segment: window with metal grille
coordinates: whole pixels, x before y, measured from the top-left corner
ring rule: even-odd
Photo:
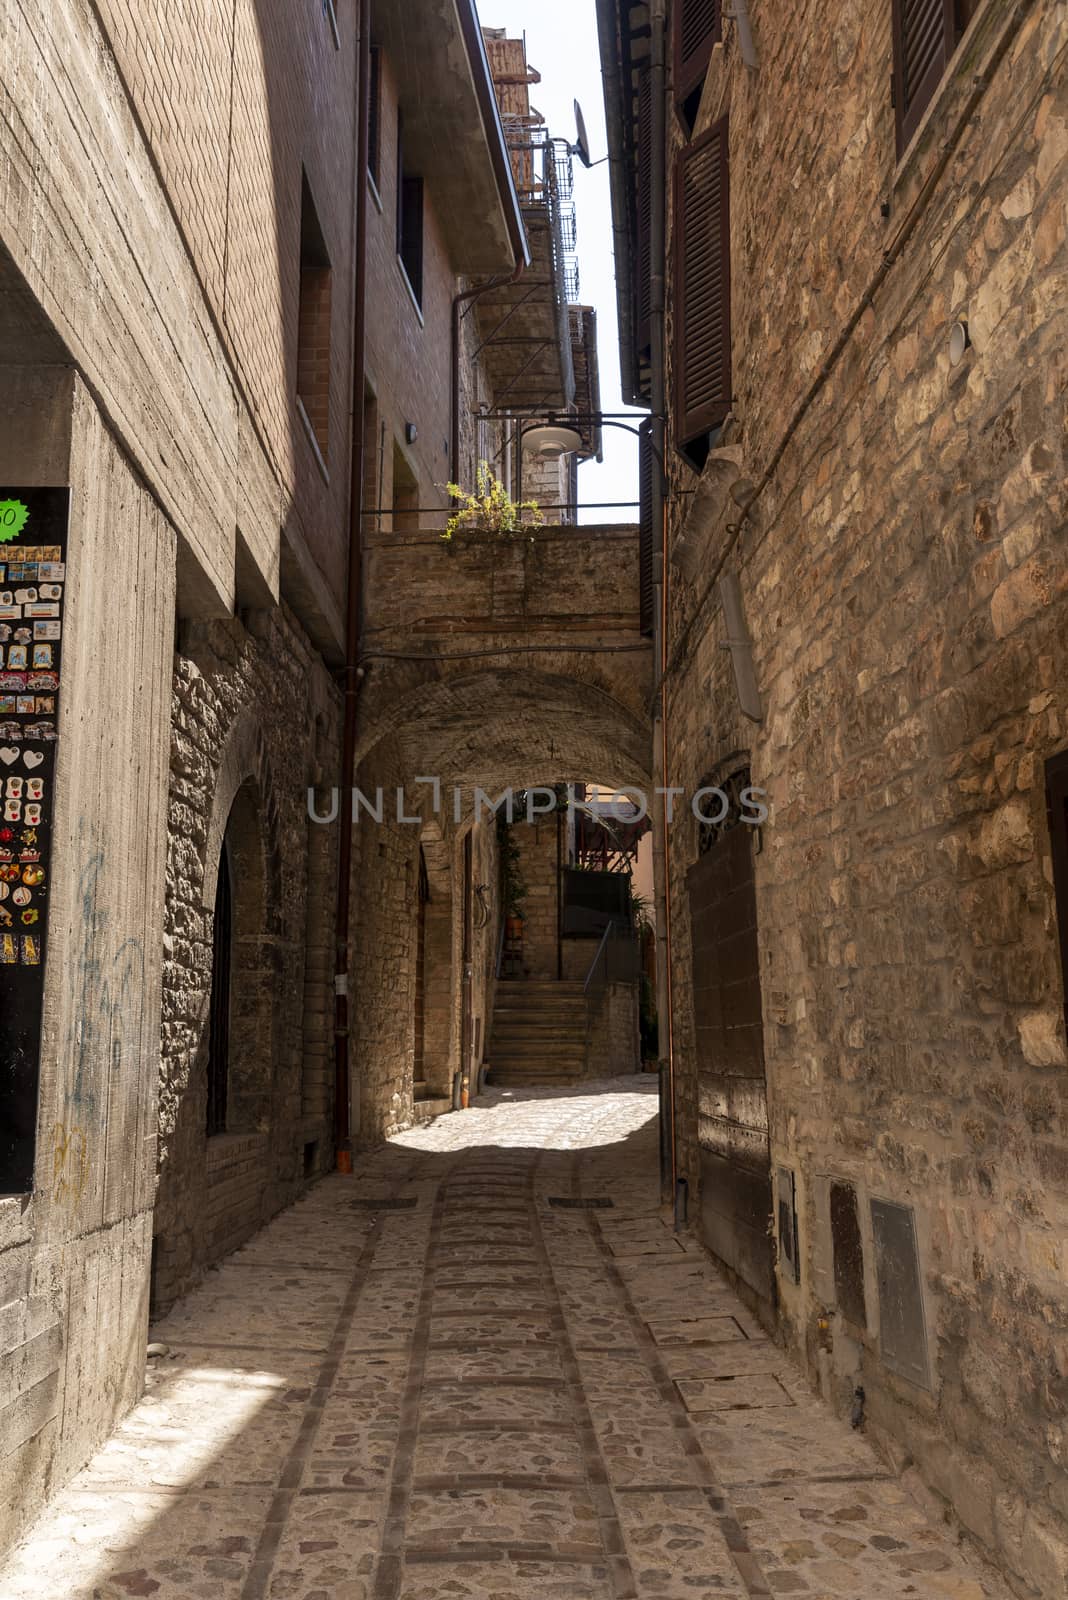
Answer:
[[[752,803],[742,797],[751,786],[751,772],[748,765],[737,769],[726,778],[715,783],[708,777],[699,786],[701,791],[716,788],[722,797],[710,796],[702,804],[702,818],[698,824],[698,853],[702,856],[715,847],[725,835],[753,816]]]
[[[731,387],[729,186],[728,179],[728,124],[726,116],[681,150],[676,160],[674,201],[675,259],[674,321],[675,445],[698,472],[703,467],[711,441],[709,435],[723,423],[730,409]]]
[[[673,13],[674,89],[679,111],[688,131],[693,126],[703,84],[714,46],[722,37],[722,0],[676,0]]]
[[[898,155],[905,149],[919,125],[962,35],[978,9],[981,0],[893,0],[894,92]]]

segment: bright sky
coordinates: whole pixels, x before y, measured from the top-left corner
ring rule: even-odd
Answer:
[[[542,82],[531,86],[531,105],[545,116],[551,135],[575,142],[574,99],[581,101],[594,163],[607,153],[594,0],[478,0],[480,19],[485,26],[506,29],[510,37],[526,36],[528,63],[542,74]],[[609,413],[623,411],[620,386],[608,166],[606,162],[587,171],[576,158],[574,166],[582,302],[597,307],[602,410]],[[581,465],[579,473],[579,502],[637,500],[637,440],[617,427],[604,428],[604,463]],[[579,513],[580,523],[637,521],[637,505],[632,508],[584,510]]]

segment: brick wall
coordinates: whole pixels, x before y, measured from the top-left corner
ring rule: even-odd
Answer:
[[[296,416],[302,172],[307,174],[337,285],[351,284],[353,167],[356,119],[356,7],[341,8],[339,49],[322,7],[269,7],[260,0],[185,0],[167,11],[166,26],[148,26],[149,15],[129,0],[103,0],[98,10],[118,72],[149,148],[244,403],[282,495],[329,584],[343,582],[352,296],[338,293],[329,318],[328,393],[319,402],[330,415],[311,419],[316,437],[337,441],[327,484]]]
[[[389,508],[393,500],[392,467],[394,445],[401,447],[418,486],[421,507],[446,506],[448,498],[443,489],[450,476],[449,447],[451,428],[451,299],[460,287],[447,256],[431,184],[425,186],[422,300],[416,306],[397,253],[398,90],[390,61],[383,52],[380,71],[380,182],[368,201],[368,296],[375,309],[368,326],[367,373],[379,406],[380,454],[385,469],[380,480],[380,506]],[[417,438],[409,445],[404,432],[407,424],[415,424]],[[427,520],[439,529],[443,522]]]
[[[986,6],[909,158],[897,164],[889,94],[890,6],[839,8],[827,50],[812,50],[816,8],[752,7],[761,70],[746,74],[731,43],[713,59],[699,127],[731,105],[734,424],[743,477],[760,488],[750,515],[699,511],[684,529],[694,582],[673,574],[670,782],[692,786],[748,760],[773,807],[756,873],[772,1160],[797,1171],[803,1258],[800,1286],[779,1273],[781,1323],[841,1405],[863,1380],[871,1428],[899,1466],[913,1463],[1021,1585],[1058,1593],[1068,1574],[1068,1512],[1063,1465],[1068,1354],[1062,1237],[1068,1212],[1065,1048],[1042,762],[1064,746],[1068,714],[1064,541],[1066,91],[1063,7]],[[869,1225],[867,1334],[835,1318],[826,1188],[834,1176],[855,1184],[864,1216],[872,1195],[915,1209],[932,1378],[929,1391],[891,1373],[882,1359]],[[686,870],[697,856],[696,823],[684,813],[672,835],[675,1017],[682,1167],[694,1189],[699,1170]],[[740,573],[765,719],[757,726],[739,715],[722,620],[705,587],[727,561]],[[949,329],[966,318],[972,345],[958,369],[949,367]],[[991,80],[970,118],[962,110],[989,63]],[[672,458],[675,488],[693,489],[695,479]],[[831,1354],[816,1319],[831,1314]]]

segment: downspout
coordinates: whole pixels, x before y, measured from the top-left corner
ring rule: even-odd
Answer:
[[[652,97],[651,170],[653,175],[650,212],[651,403],[654,653],[660,689],[654,708],[652,761],[654,778],[654,897],[657,933],[657,979],[658,1045],[661,1086],[661,1115],[665,1117],[667,1158],[662,1164],[662,1200],[675,1201],[677,1170],[672,1002],[669,820],[671,805],[663,792],[669,781],[667,703],[664,669],[667,654],[668,580],[665,463],[666,429],[665,310],[666,218],[666,92],[664,0],[650,0],[650,64]]]
[[[347,587],[339,849],[336,894],[335,969],[335,1138],[337,1170],[352,1172],[350,1105],[350,1026],[349,959],[353,836],[351,816],[351,797],[355,784],[357,717],[362,670],[359,665],[363,594],[362,569],[363,546],[362,529],[365,486],[364,442],[366,414],[365,386],[367,285],[367,176],[369,152],[370,78],[370,0],[361,0],[357,49],[358,110],[354,222],[354,264],[349,511],[349,554]]]
[[[620,363],[623,397],[626,403],[640,406],[643,402],[635,390],[636,363],[630,312],[632,297],[632,261],[631,240],[626,220],[631,215],[631,201],[628,194],[629,175],[623,130],[628,116],[621,78],[619,29],[620,21],[619,0],[597,0],[598,32],[606,114],[614,262],[617,282],[618,323],[620,332]]]
[[[450,482],[460,483],[460,436],[461,430],[460,359],[461,323],[465,306],[495,289],[516,283],[525,271],[527,263],[525,255],[521,255],[512,273],[497,275],[455,295],[452,302],[451,327],[451,430],[450,453]]]

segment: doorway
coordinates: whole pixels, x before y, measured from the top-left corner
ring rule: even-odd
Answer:
[[[748,771],[742,771],[722,786],[733,802],[723,822],[702,830],[702,853],[687,875],[692,937],[693,1000],[698,1088],[698,1130],[701,1172],[701,1224],[705,1242],[770,1311],[776,1301],[771,1234],[772,1190],[755,885],[754,828],[741,821],[735,797],[749,784]]]

